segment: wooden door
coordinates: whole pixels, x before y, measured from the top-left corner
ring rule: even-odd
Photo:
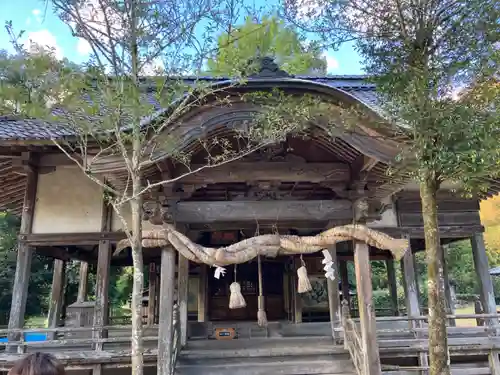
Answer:
[[[257,321],[258,299],[258,272],[257,261],[237,265],[237,271],[236,278],[239,283],[247,305],[245,308],[237,309],[229,309],[230,284],[235,280],[234,275],[234,266],[226,266],[227,274],[219,279],[215,279],[213,275],[209,275],[209,294],[208,307],[210,320],[217,321]],[[284,268],[282,262],[274,261],[263,261],[263,285],[266,307],[266,313],[269,321],[274,321],[286,318],[285,317],[283,291],[283,276]]]

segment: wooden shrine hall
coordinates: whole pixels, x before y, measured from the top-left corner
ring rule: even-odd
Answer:
[[[208,247],[226,246],[258,234],[277,233],[311,237],[331,227],[352,224],[359,200],[367,204],[363,213],[365,225],[397,239],[408,239],[409,247],[399,263],[389,251],[371,247],[360,241],[344,241],[327,249],[333,261],[333,280],[325,278],[322,252],[299,256],[282,256],[262,259],[260,277],[258,260],[225,267],[226,274],[214,278],[215,267],[189,261],[170,246],[144,249],[144,261],[150,272],[144,306],[145,373],[172,374],[355,374],[359,375],[400,374],[425,374],[428,369],[427,316],[420,300],[422,289],[415,275],[414,254],[425,249],[418,184],[408,178],[391,179],[386,172],[398,153],[398,143],[387,134],[377,137],[379,130],[360,123],[359,132],[340,132],[334,138],[319,124],[313,124],[307,137],[290,136],[283,142],[260,150],[231,163],[190,174],[145,197],[143,229],[154,230],[163,225],[149,220],[153,207],[160,207],[161,217],[195,243]],[[0,371],[6,371],[23,353],[39,350],[52,352],[64,362],[68,371],[130,373],[130,326],[113,320],[108,304],[110,267],[131,265],[131,249],[116,252],[116,244],[125,238],[121,221],[104,202],[103,191],[54,145],[54,139],[71,137],[63,129],[35,119],[0,117],[0,207],[22,217],[9,327],[0,331],[9,341],[0,342]],[[452,191],[457,187],[444,183],[438,195],[440,233],[444,249],[449,242],[466,239],[471,240],[483,313],[466,316],[454,315],[453,300],[444,258],[444,280],[449,318],[448,334],[453,374],[500,374],[498,320],[494,295],[479,215],[479,198],[469,200]],[[243,86],[227,83],[226,93],[279,88],[297,95],[315,95],[339,106],[362,105],[375,116],[378,110],[375,88],[361,77],[291,77],[269,62]],[[230,136],[233,127],[251,122],[256,109],[237,101],[227,108],[204,106],[187,113],[175,131],[189,140],[192,171],[202,164],[206,155],[195,139]],[[34,253],[55,259],[48,328],[24,329],[25,311],[31,260]],[[392,304],[388,310],[373,310],[370,261],[385,261]],[[67,307],[66,319],[61,321],[66,262],[81,261],[79,297]],[[150,182],[182,175],[186,170],[159,155],[144,172]],[[126,177],[112,158],[99,164],[99,175],[122,187]],[[237,280],[247,307],[229,309],[230,285]],[[300,294],[297,289],[297,269],[305,265],[313,290]],[[264,298],[268,323],[262,328],[256,323],[260,294]],[[405,295],[405,306],[398,306],[397,285],[398,266]],[[460,327],[457,320],[475,318],[485,321],[484,326]],[[87,292],[87,278],[92,269],[96,274],[95,296]],[[44,341],[27,341],[26,335],[35,332],[46,334]],[[500,190],[500,182],[493,182],[487,195],[496,195]],[[207,77],[220,87],[226,83]]]

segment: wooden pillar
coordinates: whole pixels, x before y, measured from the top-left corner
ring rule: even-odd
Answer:
[[[207,308],[206,303],[207,305],[208,277],[208,266],[205,264],[200,264],[199,282],[198,287],[198,322],[207,322]]]
[[[287,315],[287,319],[290,320],[290,297],[289,293],[290,293],[289,283],[288,270],[283,273],[283,289],[284,309]]]
[[[356,241],[354,245],[354,258],[359,312],[361,332],[361,339],[362,343],[365,368],[365,374],[376,375],[381,375],[381,367],[377,337],[376,322],[376,318],[373,303],[371,275],[371,269],[369,255],[369,247],[365,243]]]
[[[24,326],[24,320],[30,275],[31,271],[32,253],[32,248],[21,241],[18,246],[16,269],[12,290],[12,298],[11,307],[8,325],[8,329],[22,329]],[[20,234],[21,240],[25,234],[30,234],[32,229],[34,206],[35,206],[38,176],[36,170],[30,166],[27,167],[26,188],[24,196],[23,209],[21,216]],[[15,334],[9,334],[9,341],[19,341],[21,335],[17,333]],[[9,346],[7,351],[15,351],[15,347]]]
[[[481,301],[483,310],[485,314],[496,314],[496,306],[493,285],[491,277],[489,273],[489,267],[488,260],[485,248],[483,233],[477,233],[471,238],[471,242],[476,273],[479,283]],[[494,325],[498,324],[498,319],[486,319],[486,323],[490,325]]]
[[[414,270],[414,258],[410,247],[401,260],[401,265],[403,280],[403,285],[405,293],[407,316],[412,317],[420,316],[421,314],[418,296],[416,276]]]
[[[160,276],[159,274],[160,270],[160,266],[159,264],[156,268],[155,287],[155,288],[157,295],[155,316],[155,323],[158,324],[159,322],[159,305],[160,281]]]
[[[109,240],[100,240],[98,247],[98,256],[95,291],[96,289],[93,323],[93,327],[100,327],[108,325],[109,317],[109,306],[108,301],[111,253],[111,246]],[[111,221],[112,209],[103,199],[101,229],[102,232],[109,231],[111,226]],[[100,339],[107,338],[107,330],[103,329],[95,330],[93,338]],[[98,350],[102,350],[103,345],[101,343],[94,346]]]
[[[59,327],[61,318],[61,314],[64,297],[65,271],[66,263],[62,260],[55,258],[53,268],[53,277],[52,282],[48,316],[48,328],[55,328]],[[54,332],[50,332],[48,336],[53,340],[58,336]]]
[[[405,298],[406,304],[407,314],[408,318],[421,316],[421,313],[418,294],[418,286],[416,276],[414,261],[415,259],[411,249],[411,244],[401,260],[401,265],[403,281],[403,285],[405,293]],[[423,352],[419,354],[419,365],[423,367],[428,367],[428,357],[427,353]],[[422,321],[408,320],[409,328],[412,329],[422,327]],[[415,337],[419,338],[421,334],[416,334]],[[410,242],[410,238],[408,238],[409,244]]]
[[[341,281],[342,295],[344,300],[346,300],[349,308],[350,313],[351,311],[351,299],[349,287],[349,278],[348,271],[347,262],[348,261],[344,260],[339,262],[339,266]]]
[[[294,296],[293,294],[294,308],[294,322],[297,323],[302,323],[303,319],[302,304],[302,300],[301,296],[298,292],[298,282],[297,269],[302,266],[299,258],[295,258],[294,260],[295,266],[295,271],[293,275],[293,290]]]
[[[88,263],[83,261],[80,262],[79,279],[79,285],[77,298],[77,302],[82,302],[86,301],[88,292]]]
[[[416,259],[416,253],[412,253],[413,263],[413,270],[414,274],[416,289],[416,293],[419,305],[420,312],[424,306],[423,306],[422,302],[422,298],[420,284],[419,276],[418,267]]]
[[[147,325],[151,326],[155,324],[157,307],[156,308],[157,300],[157,272],[156,265],[153,261],[149,265],[149,285],[148,302],[148,306]]]
[[[179,252],[178,261],[178,290],[179,312],[180,317],[181,339],[181,345],[185,346],[187,342],[187,334],[188,312],[188,293],[189,271],[189,260],[183,256]]]
[[[339,286],[338,282],[337,257],[336,247],[334,244],[329,250],[333,263],[333,273],[335,276],[335,280],[327,279],[328,298],[329,306],[330,320],[332,333],[332,337],[337,341],[340,337],[340,332],[336,332],[336,328],[340,327],[340,315],[339,311],[340,309]]]
[[[388,284],[393,313],[394,317],[399,315],[398,301],[397,286],[396,275],[394,265],[394,261],[392,258],[386,260],[387,274],[388,280]]]
[[[175,252],[173,248],[169,247],[162,247],[160,275],[160,284],[159,307],[160,311],[159,318],[158,341],[158,350],[157,375],[170,375],[172,365],[171,361],[172,349],[173,327],[173,318],[175,279]]]
[[[444,285],[442,286],[444,290],[445,298],[445,304],[446,314],[451,315],[455,314],[454,302],[453,301],[447,266],[446,257],[446,253],[447,247],[441,246],[440,256],[441,266],[443,274],[441,279]],[[449,319],[449,326],[455,326],[455,319]]]

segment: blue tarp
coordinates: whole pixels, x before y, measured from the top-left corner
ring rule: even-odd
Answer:
[[[29,342],[46,341],[47,339],[47,335],[44,333],[26,333],[24,336],[24,341]],[[6,337],[2,337],[1,339],[0,337],[0,342],[8,342],[8,340]]]

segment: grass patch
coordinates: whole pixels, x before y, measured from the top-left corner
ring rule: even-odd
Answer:
[[[33,316],[26,319],[24,327],[27,328],[43,328],[47,327],[47,318],[44,316]]]
[[[459,327],[472,327],[477,326],[477,324],[476,319],[456,319],[456,325]],[[473,314],[475,313],[474,306],[473,304],[464,307],[458,308],[457,308],[455,312],[455,315],[466,315]],[[497,312],[500,308],[500,306],[497,306]]]

